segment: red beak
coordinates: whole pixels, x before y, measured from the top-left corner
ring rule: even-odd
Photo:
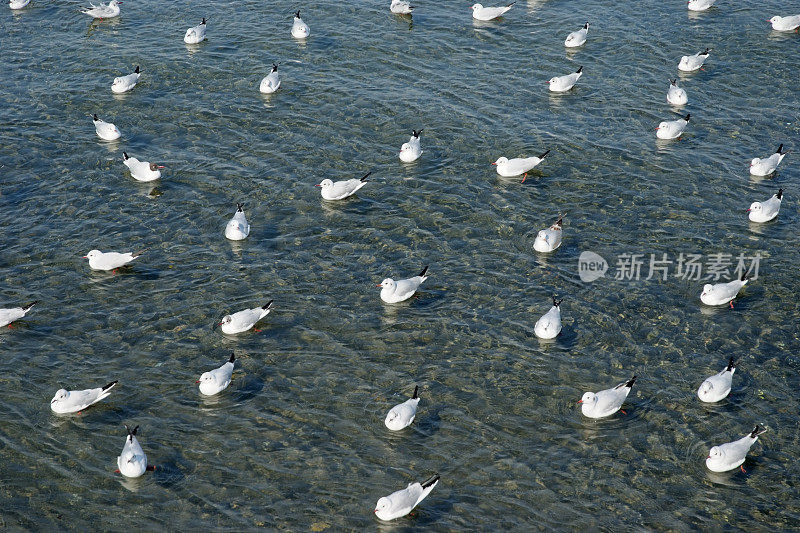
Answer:
[[[747,211],[745,212],[750,212],[751,210],[751,208],[749,208],[745,210]]]
[[[200,380],[197,380],[196,383],[200,383]]]
[[[376,287],[382,287],[382,284],[376,284]]]
[[[82,258],[88,258],[88,256],[82,256]]]
[[[583,403],[583,400],[581,400],[576,403],[580,404]]]
[[[496,162],[492,162],[491,164],[496,166],[498,164]]]
[[[315,184],[315,187],[321,187],[321,184]]]
[[[164,167],[166,166],[158,165],[157,168],[162,169],[166,168]]]

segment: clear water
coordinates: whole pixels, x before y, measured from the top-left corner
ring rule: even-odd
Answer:
[[[384,2],[127,2],[120,18],[93,24],[72,3],[35,1],[22,13],[0,12],[0,246],[1,305],[41,300],[26,319],[0,332],[0,506],[1,524],[15,529],[362,530],[718,529],[781,530],[800,527],[797,402],[798,374],[798,154],[789,154],[775,177],[755,180],[747,174],[749,159],[771,153],[781,141],[794,151],[800,147],[798,34],[775,34],[764,20],[790,8],[779,2],[724,3],[704,14],[688,14],[684,2],[519,2],[500,23],[472,23],[467,4],[420,1],[412,22],[390,15]],[[576,260],[585,249],[613,260],[622,253],[761,253],[760,275],[729,310],[700,307],[701,280],[579,281]],[[654,127],[678,115],[664,100],[680,55],[713,47],[705,71],[681,76],[693,118],[682,141],[656,143]],[[437,471],[443,481],[413,515],[383,527],[371,513],[378,498]],[[745,462],[746,473],[711,475],[703,464],[708,447],[746,434],[757,421],[770,427]],[[584,419],[576,403],[584,391],[612,386],[636,373],[640,376],[623,413],[601,422]],[[113,378],[121,382],[109,399],[75,417],[56,417],[47,406],[57,388],[98,386]],[[157,471],[128,482],[112,472],[124,439],[123,423],[140,424],[140,440]],[[255,332],[228,338],[215,326],[224,314],[275,298],[275,310]],[[381,304],[375,282],[414,274],[428,263],[431,275],[416,299],[394,307]],[[731,354],[740,361],[731,397],[717,405],[703,406],[694,395],[703,378],[721,369]],[[114,275],[92,273],[81,256],[91,249],[149,251],[130,268]],[[231,387],[213,400],[200,397],[194,382],[202,371],[220,365],[233,349],[239,358]],[[347,202],[323,204],[314,183],[360,176],[371,168],[375,180]],[[500,156],[531,155],[553,150],[525,182],[498,177],[490,163]],[[382,426],[386,410],[408,396],[417,383],[423,400],[412,427],[393,435]],[[554,292],[563,297],[564,331],[554,343],[538,342],[532,328]],[[778,220],[758,227],[747,223],[745,207],[771,196],[781,185],[787,194]],[[534,236],[566,210],[564,245],[549,257],[532,252]],[[137,184],[121,163],[121,151],[167,166],[159,183]],[[244,202],[253,230],[243,243],[227,242],[222,231],[238,200]],[[412,129],[423,127],[423,157],[405,166],[395,156]],[[568,95],[548,95],[546,80],[580,66],[585,75]],[[97,140],[87,113],[115,122],[124,136],[114,144]],[[283,86],[274,96],[262,97],[257,86],[274,61],[282,61]],[[144,75],[132,93],[114,97],[109,84],[139,64]],[[290,39],[291,13],[299,7],[313,34],[305,44]],[[203,16],[209,20],[208,42],[184,46],[182,34]],[[568,53],[562,39],[588,20],[592,24],[586,46]]]

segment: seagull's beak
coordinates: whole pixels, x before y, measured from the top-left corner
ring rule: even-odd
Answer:
[[[158,165],[157,168],[162,169],[163,169],[166,167],[162,165]]]
[[[376,287],[382,287],[382,284],[376,284]]]
[[[581,400],[576,403],[581,404],[583,403],[583,400]]]
[[[200,383],[200,380],[196,380],[195,384],[196,383]]]
[[[321,187],[321,184],[316,184],[313,186],[317,187]]]
[[[51,404],[55,402],[56,400],[56,398],[55,398],[51,400]]]
[[[88,256],[82,256],[82,258],[88,258]]]
[[[491,164],[496,166],[498,164],[496,162],[492,162]]]
[[[749,208],[745,210],[747,211],[745,212],[750,212],[751,210],[751,208]]]

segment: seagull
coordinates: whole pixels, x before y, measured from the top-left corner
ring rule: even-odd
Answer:
[[[424,500],[438,483],[440,479],[439,474],[435,474],[421,483],[417,482],[409,484],[407,488],[395,492],[385,497],[380,498],[376,505],[375,514],[381,520],[389,521],[407,515],[423,500]]]
[[[762,223],[770,221],[777,217],[780,209],[783,194],[783,190],[781,187],[778,192],[769,199],[763,202],[753,202],[748,210],[749,214],[749,220],[753,222]]]
[[[423,151],[421,150],[419,137],[423,130],[422,129],[418,131],[412,129],[412,135],[408,142],[403,144],[399,153],[399,157],[401,161],[409,163],[418,159]]]
[[[196,382],[199,383],[199,390],[203,395],[212,396],[217,394],[225,389],[229,386],[234,368],[235,357],[234,353],[231,353],[228,361],[218,368],[208,372],[204,372]]]
[[[688,0],[688,6],[687,6],[690,11],[703,11],[707,10],[712,7],[716,0]]]
[[[124,93],[133,89],[136,85],[140,76],[140,68],[137,64],[133,73],[125,76],[116,77],[113,81],[111,88],[112,92],[118,94]]]
[[[559,248],[562,242],[562,227],[563,215],[560,215],[557,221],[548,228],[538,232],[533,245],[535,251],[544,253],[551,252]]]
[[[166,167],[145,161],[140,161],[134,157],[130,157],[127,153],[123,151],[123,162],[129,169],[132,177],[136,180],[142,182],[148,182],[156,180],[161,177],[161,169]]]
[[[505,177],[514,177],[524,174],[522,182],[523,184],[527,176],[527,172],[540,164],[551,150],[547,150],[537,157],[519,158],[515,158],[509,159],[505,157],[501,157],[491,164],[497,166],[496,170],[499,175]]]
[[[671,121],[662,121],[656,129],[657,133],[657,138],[668,140],[674,139],[682,135],[690,119],[690,114],[687,114],[684,118]]]
[[[683,88],[679,87],[677,83],[677,79],[672,79],[674,80],[670,80],[670,86],[667,93],[667,101],[671,104],[677,106],[682,106],[688,104],[688,97],[686,92]]]
[[[201,42],[206,39],[206,19],[202,17],[202,20],[200,24],[194,27],[190,27],[186,32],[184,39],[185,44],[197,44]]]
[[[547,83],[550,85],[549,90],[552,92],[565,92],[570,90],[577,82],[582,75],[582,65],[575,73],[551,78]]]
[[[413,296],[416,291],[419,287],[428,277],[426,274],[429,266],[425,266],[419,275],[413,277],[408,279],[404,279],[396,281],[390,278],[386,278],[377,286],[382,288],[380,294],[380,298],[387,303],[398,303],[406,300]]]
[[[65,389],[58,390],[51,401],[51,410],[56,413],[62,414],[78,412],[96,403],[110,395],[112,388],[119,382],[115,380],[102,387],[77,391],[68,391]]]
[[[782,16],[774,16],[767,21],[771,23],[773,30],[780,31],[790,31],[798,29],[800,26],[800,14],[796,15],[793,15],[781,17]]]
[[[309,26],[301,19],[299,10],[294,14],[293,24],[291,32],[292,37],[299,39],[304,39],[309,36],[310,32]]]
[[[408,1],[402,0],[391,0],[390,11],[395,14],[407,15],[411,15],[414,8]]]
[[[789,151],[782,152],[783,144],[780,144],[776,152],[765,158],[755,158],[751,160],[750,169],[750,174],[756,176],[767,176],[773,173]]]
[[[121,138],[121,132],[113,123],[109,123],[99,119],[97,114],[93,114],[92,117],[96,132],[99,137],[104,140],[111,141]]]
[[[754,443],[758,440],[758,436],[766,432],[766,428],[758,423],[751,432],[740,439],[735,441],[712,447],[706,459],[706,467],[713,472],[724,472],[732,470],[740,466],[744,463],[747,454]],[[745,472],[743,466],[741,471]]]
[[[9,7],[10,9],[14,10],[18,10],[22,9],[27,6],[30,2],[30,0],[10,0]]]
[[[710,48],[706,48],[703,52],[699,52],[691,56],[682,56],[678,66],[678,69],[685,72],[690,72],[698,70],[703,66],[704,62],[708,57],[711,50]]]
[[[579,47],[583,45],[586,41],[586,37],[588,32],[589,26],[588,21],[581,29],[570,33],[567,37],[564,43],[566,47]]]
[[[399,431],[409,426],[414,420],[417,410],[419,401],[418,392],[418,386],[415,386],[413,394],[411,398],[391,408],[385,419],[385,424],[388,429],[394,431]]]
[[[278,65],[273,62],[273,67],[269,74],[262,79],[260,83],[259,89],[261,93],[268,94],[276,92],[280,86],[281,82],[280,75],[278,71]]]
[[[582,414],[590,418],[601,418],[609,416],[617,412],[621,407],[629,394],[638,376],[634,376],[626,382],[621,383],[611,389],[603,390],[596,393],[590,392],[586,392],[578,403],[582,404]]]
[[[103,252],[95,249],[90,251],[83,257],[89,260],[90,269],[107,271],[122,267],[140,256],[145,250],[131,253]]]
[[[230,221],[227,224],[225,230],[225,236],[227,239],[236,241],[245,239],[249,234],[250,230],[250,226],[243,211],[243,204],[237,202],[237,210]]]
[[[81,12],[97,19],[119,17],[120,11],[119,5],[123,3],[117,0],[112,0],[106,5],[98,5],[90,4],[90,7],[81,9]]]
[[[556,296],[552,296],[553,306],[541,317],[537,321],[534,327],[534,331],[537,337],[541,339],[554,339],[562,330],[560,306],[563,300],[556,300]]]
[[[474,4],[470,9],[473,11],[472,16],[475,19],[481,21],[488,21],[499,17],[506,13],[517,2],[513,2],[507,6],[489,7],[485,7],[478,3]]]
[[[123,476],[134,478],[141,476],[147,469],[147,458],[136,437],[136,433],[139,427],[138,424],[132,431],[126,424],[125,427],[128,434],[121,454],[117,459],[117,463],[119,471]]]
[[[360,179],[351,179],[334,182],[329,179],[325,179],[320,183],[314,186],[321,188],[321,195],[324,200],[340,200],[348,197],[354,194],[367,183],[367,179],[371,174],[371,170]]]
[[[36,300],[22,307],[0,309],[0,327],[4,327],[19,319],[24,317],[37,302]]]
[[[705,284],[702,292],[700,296],[701,302],[710,306],[716,306],[730,303],[730,307],[733,308],[732,300],[736,298],[740,290],[750,281],[745,277],[745,273],[742,273],[740,280],[735,280],[725,283],[709,284]]]
[[[697,392],[699,399],[704,402],[711,403],[717,402],[727,397],[731,390],[732,376],[736,368],[734,357],[730,357],[728,364],[723,370],[716,374],[709,377],[702,383]]]
[[[223,333],[230,334],[240,333],[251,329],[257,322],[270,313],[273,300],[270,300],[266,305],[250,309],[246,309],[232,314],[224,316],[220,324]]]

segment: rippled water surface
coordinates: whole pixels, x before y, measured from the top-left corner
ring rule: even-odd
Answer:
[[[467,3],[418,1],[414,20],[390,15],[387,2],[124,2],[120,18],[91,23],[74,2],[35,0],[19,14],[0,8],[0,307],[40,300],[27,317],[0,333],[0,527],[45,530],[411,530],[670,530],[707,529],[786,530],[800,527],[798,399],[798,299],[800,155],[791,152],[772,178],[749,177],[749,159],[771,153],[781,143],[800,150],[799,35],[773,33],[765,19],[800,9],[780,2],[725,2],[701,15],[688,13],[684,2],[519,1],[501,22],[472,23]],[[644,279],[651,254],[761,254],[759,277],[746,287],[732,309],[700,306],[701,280],[615,280],[616,260],[623,253],[645,254]],[[377,499],[435,471],[443,480],[411,516],[381,525],[372,512]],[[741,437],[759,421],[770,429],[753,448],[742,472],[711,475],[703,464],[709,446]],[[610,387],[636,373],[640,377],[622,413],[600,422],[583,418],[576,402],[584,391]],[[95,387],[114,379],[121,382],[108,399],[76,416],[54,416],[47,405],[57,389]],[[155,471],[132,481],[113,473],[125,436],[124,423],[141,425],[140,440]],[[385,277],[408,277],[426,265],[432,274],[414,299],[399,305],[382,305],[375,284]],[[730,398],[705,406],[694,395],[703,378],[720,370],[731,354],[740,361]],[[229,338],[216,326],[224,314],[271,300],[276,308],[255,331]],[[679,76],[690,105],[673,110],[664,97],[681,55],[714,48],[703,72]],[[194,382],[202,372],[221,364],[232,350],[239,357],[231,386],[215,398],[200,397]],[[81,256],[92,250],[149,250],[131,266],[114,274],[92,273]],[[500,178],[489,163],[500,156],[536,155],[548,148],[552,154],[525,180]],[[374,180],[347,202],[324,203],[315,182],[361,176],[370,169]],[[532,328],[554,293],[563,298],[564,330],[555,342],[537,341]],[[382,424],[388,408],[408,397],[420,385],[420,410],[411,428],[392,434]],[[753,200],[767,200],[780,186],[787,190],[779,218],[768,225],[749,224],[744,210]],[[160,182],[134,182],[122,162],[122,151],[167,166]],[[533,239],[565,211],[564,245],[551,256],[533,252]],[[594,250],[611,263],[606,277],[589,284],[578,279],[578,256]],[[238,202],[244,202],[253,229],[247,241],[231,244],[222,233]],[[693,117],[682,141],[656,142],[654,127],[689,111]],[[421,128],[424,153],[415,164],[401,164],[395,155],[412,130]],[[550,96],[545,81],[581,66],[585,74],[570,93]],[[111,144],[96,138],[89,112],[117,124],[124,136]],[[110,82],[139,64],[143,77],[133,92],[114,96]],[[284,81],[278,93],[264,98],[257,86],[277,60]],[[313,34],[304,44],[290,38],[291,13],[299,7]],[[182,33],[207,16],[208,41],[187,47]],[[562,40],[589,20],[588,44],[568,53]]]

